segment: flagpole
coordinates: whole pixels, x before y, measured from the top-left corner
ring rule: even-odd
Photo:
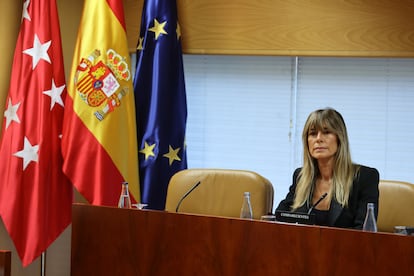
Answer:
[[[41,276],[45,276],[46,274],[45,270],[46,268],[46,251],[42,252],[40,261],[41,263],[41,269],[40,267],[41,271],[40,271],[41,273],[40,274]]]

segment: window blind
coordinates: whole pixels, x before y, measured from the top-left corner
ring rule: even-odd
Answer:
[[[184,61],[188,106],[187,141],[188,167],[193,168],[219,168],[251,170],[257,172],[270,180],[278,190],[280,183],[285,182],[291,173],[289,163],[291,152],[291,140],[289,139],[290,121],[291,70],[292,70],[291,58],[283,57],[247,57],[239,58],[232,56],[193,56],[185,55]]]
[[[184,55],[184,61],[188,106],[187,138],[188,164],[189,168],[227,168],[253,170],[267,178],[273,183],[275,190],[275,205],[285,196],[292,181],[292,171],[302,165],[302,154],[301,134],[304,123],[309,113],[315,109],[330,106],[342,113],[347,124],[352,156],[355,162],[375,167],[379,170],[381,178],[408,181],[414,183],[414,165],[410,158],[414,153],[414,121],[414,59],[358,58],[335,58],[299,57],[297,64],[294,57]]]

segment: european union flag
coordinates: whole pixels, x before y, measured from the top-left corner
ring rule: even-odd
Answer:
[[[134,82],[136,108],[137,130],[139,153],[139,171],[141,190],[141,202],[147,204],[149,209],[164,210],[166,195],[169,181],[172,175],[178,171],[187,168],[187,163],[185,143],[185,135],[187,115],[187,108],[181,42],[180,40],[181,34],[177,16],[177,6],[175,0],[145,0],[143,10],[140,34],[137,49],[137,64]]]

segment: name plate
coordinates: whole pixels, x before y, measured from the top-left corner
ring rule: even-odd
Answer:
[[[276,211],[275,216],[276,216],[276,220],[281,222],[294,223],[312,225],[316,224],[315,223],[315,214],[311,214],[294,212],[280,211]]]

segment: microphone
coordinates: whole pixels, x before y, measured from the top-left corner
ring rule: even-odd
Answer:
[[[328,193],[324,193],[321,197],[322,198],[319,198],[317,202],[311,206],[307,214],[309,215],[316,206],[326,197]]]
[[[199,181],[194,185],[182,196],[177,205],[176,209],[176,213],[178,213],[179,208],[182,202],[193,190],[199,186],[201,182]]]

